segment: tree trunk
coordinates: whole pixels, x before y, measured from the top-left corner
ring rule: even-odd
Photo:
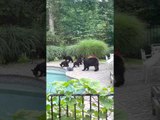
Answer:
[[[48,15],[49,13],[49,31],[51,31],[54,35],[54,16],[49,7],[48,13],[49,11]]]

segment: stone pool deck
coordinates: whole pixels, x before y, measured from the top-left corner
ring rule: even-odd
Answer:
[[[0,65],[0,75],[3,74],[3,75],[6,74],[6,75],[9,74],[16,75],[20,75],[25,76],[34,77],[32,72],[31,69],[33,69],[37,64],[42,62],[44,60],[36,60],[32,63],[28,62],[26,63],[13,63],[5,65]],[[43,77],[41,78],[39,79],[46,79]]]
[[[80,67],[73,68],[75,69],[72,71],[66,71],[66,75],[71,77],[79,79],[83,78],[87,78],[100,81],[101,84],[105,86],[109,86],[111,85],[110,82],[110,71],[113,71],[109,69],[107,69],[107,65],[104,61],[103,63],[100,63],[99,70],[100,71],[95,72],[94,69],[95,69],[94,67],[90,67],[90,70],[88,71],[82,71],[83,69],[83,65],[80,65]],[[58,65],[62,62],[60,61],[56,62],[49,62],[48,61],[47,66],[51,66],[60,67],[60,65]],[[71,63],[68,65],[71,67],[74,65]]]

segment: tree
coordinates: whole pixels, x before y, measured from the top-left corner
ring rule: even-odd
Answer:
[[[53,6],[55,7],[51,7],[52,11],[52,21],[54,21],[54,32],[55,34],[52,39],[54,42],[59,40],[56,38],[60,38],[60,44],[62,43],[69,44],[73,44],[77,42],[82,39],[90,37],[90,38],[94,38],[101,39],[112,44],[111,40],[111,38],[113,42],[113,1],[111,0],[108,1],[104,0],[103,1],[97,0],[60,0],[48,0],[48,8],[49,10],[49,6]],[[53,26],[53,25],[49,25],[50,24],[49,15],[51,11],[48,10],[48,23],[49,27],[48,26],[48,31],[50,31],[50,27]],[[60,37],[56,37],[56,36],[60,36]],[[49,41],[51,40],[49,37]],[[50,34],[47,35],[51,36]]]

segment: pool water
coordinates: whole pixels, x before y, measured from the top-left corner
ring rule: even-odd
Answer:
[[[22,110],[33,111],[44,111],[46,107],[44,103],[45,103],[46,99],[45,97],[46,97],[45,91],[44,91],[46,87],[45,88],[46,84],[45,81],[41,81],[31,77],[12,75],[0,75],[0,120],[13,120],[13,115],[17,112]]]
[[[58,68],[48,68],[47,71],[47,93],[55,93],[56,94],[54,86],[51,84],[54,82],[60,81],[65,82],[71,79],[70,77],[66,76],[65,70]],[[76,94],[80,94],[84,92],[84,90],[79,90],[81,91],[77,91]],[[74,89],[72,87],[68,87],[67,90],[69,90]]]
[[[14,94],[10,94],[10,92],[6,93],[5,91],[4,95],[2,92],[0,95],[1,100],[0,105],[1,106],[0,113],[0,119],[3,120],[13,120],[12,117],[17,111],[26,110],[41,111],[45,110],[45,104],[44,104],[46,100],[45,99],[45,95],[43,96],[39,95],[41,96],[35,96],[29,95],[31,93],[28,93],[28,95],[21,95],[16,94],[16,91]]]
[[[64,82],[69,80],[69,77],[66,76],[65,71],[66,70],[55,68],[48,68],[47,71],[47,93],[54,93],[55,91],[54,87],[52,85],[53,82],[60,81],[64,81]]]

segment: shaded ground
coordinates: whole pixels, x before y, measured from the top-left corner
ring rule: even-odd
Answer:
[[[150,95],[151,91],[150,92],[151,87],[151,83],[145,84],[143,77],[143,69],[142,65],[136,65],[138,66],[132,65],[134,66],[128,66],[125,74],[126,82],[124,86],[117,88],[115,88],[115,107],[119,109],[121,109],[125,112],[128,113],[128,120],[156,120],[156,117],[152,115],[151,97]]]
[[[0,65],[0,74],[9,74],[18,75],[22,75],[27,76],[34,77],[31,70],[32,69],[39,63],[40,63],[44,60],[37,60],[32,63],[34,64],[28,63],[30,62],[24,63],[15,63],[4,65]],[[43,77],[42,79],[44,79]]]
[[[111,85],[110,82],[110,71],[113,71],[109,69],[107,69],[107,65],[104,61],[103,63],[100,63],[99,70],[100,71],[95,72],[94,69],[95,69],[94,67],[90,67],[90,70],[88,71],[82,71],[83,67],[83,65],[82,65],[79,67],[74,68],[74,70],[72,71],[66,71],[66,75],[71,77],[79,79],[82,78],[87,78],[96,80],[100,81],[102,85],[106,86]],[[60,67],[60,65],[58,65],[62,62],[60,61],[56,62],[51,62],[47,63],[47,66],[53,66]],[[70,67],[74,66],[72,65],[74,64],[70,63]]]

